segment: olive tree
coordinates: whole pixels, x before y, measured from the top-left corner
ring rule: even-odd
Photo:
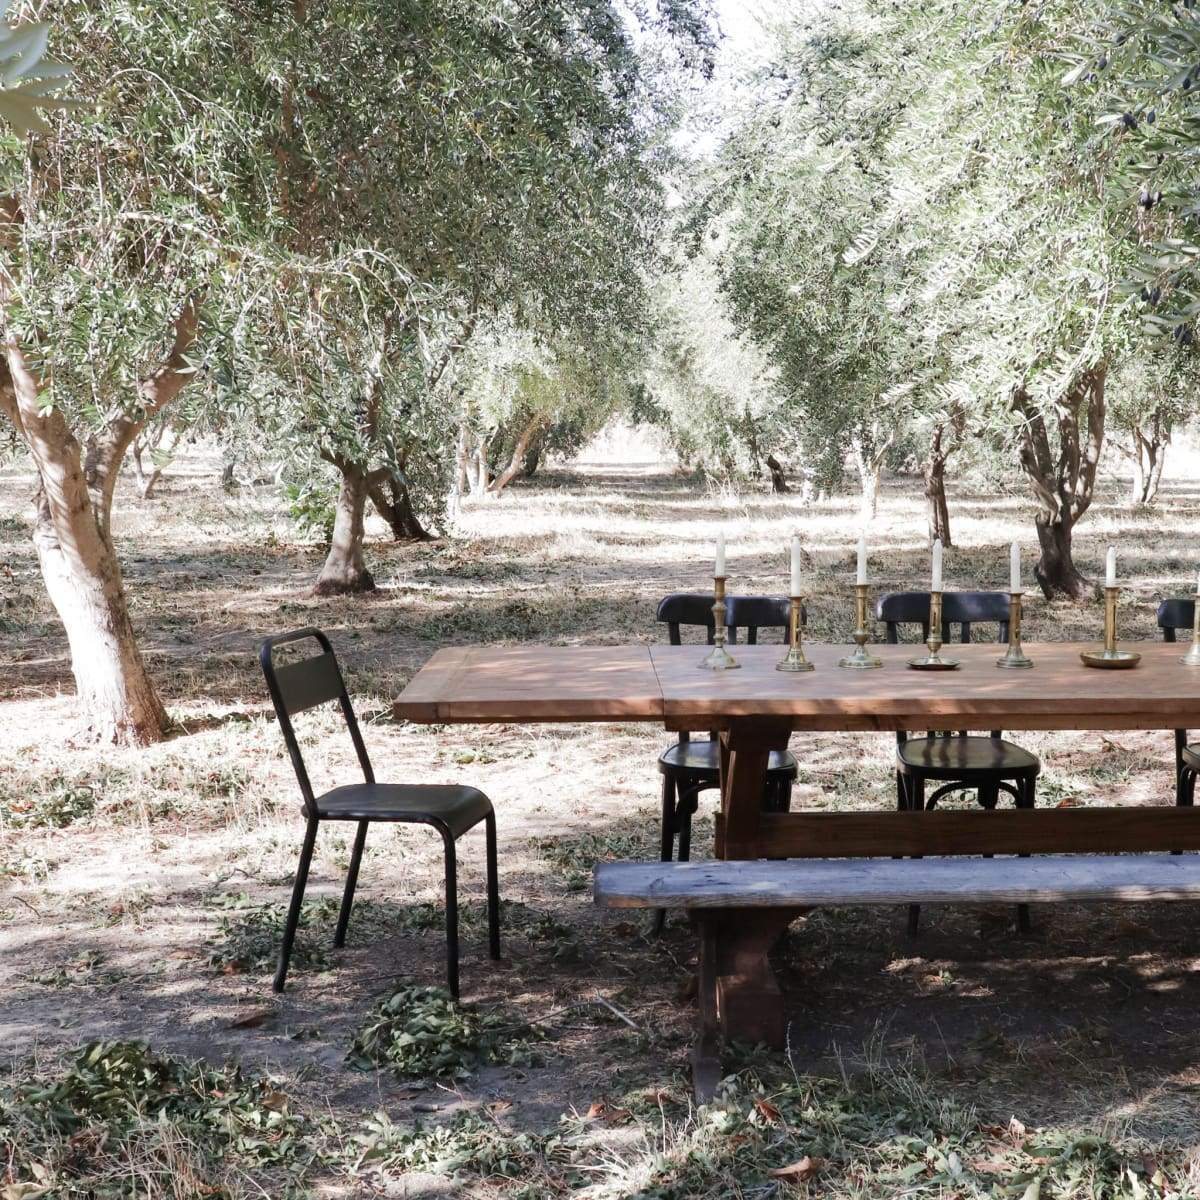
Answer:
[[[413,474],[447,481],[455,469],[455,445],[463,432],[448,372],[484,323],[505,320],[554,346],[585,342],[637,322],[662,206],[661,181],[677,99],[664,84],[675,67],[662,60],[667,48],[689,60],[703,55],[705,33],[693,1],[627,6],[616,0],[557,0],[507,5],[502,14],[465,0],[410,0],[342,38],[336,78],[296,78],[291,90],[293,203],[300,214],[314,207],[309,186],[333,162],[349,194],[330,192],[328,208],[371,202],[378,210],[366,224],[397,277],[394,285],[372,289],[369,305],[345,292],[346,308],[324,310],[320,319],[356,332],[364,351],[344,360],[349,369],[341,386],[305,391],[306,420],[288,421],[341,475],[334,532],[317,590],[354,593],[373,586],[363,560],[363,508],[368,496],[393,514],[403,505],[416,532],[419,516],[438,516],[447,489],[412,489]],[[354,93],[351,119],[325,112],[326,96]],[[314,8],[298,35],[323,42]],[[303,224],[320,226],[324,205],[316,205]]]
[[[927,479],[933,497],[946,438],[960,429],[1005,445],[1038,503],[1039,580],[1046,593],[1082,597],[1089,586],[1072,559],[1072,531],[1092,502],[1105,429],[1107,374],[1134,340],[1130,306],[1119,287],[1137,251],[1117,198],[1107,186],[1113,147],[1095,144],[1092,116],[1072,104],[1061,83],[1065,56],[1078,31],[1078,12],[1067,2],[1018,7],[995,0],[966,7],[948,0],[915,7],[863,1],[790,17],[780,33],[778,54],[764,80],[765,99],[728,148],[725,191],[746,215],[729,274],[729,292],[757,335],[777,347],[784,372],[812,418],[831,430],[852,429],[859,413],[890,429],[900,420],[922,422],[930,438]],[[900,394],[904,403],[883,411],[882,398]]]
[[[204,348],[214,328],[243,325],[272,303],[272,282],[279,262],[271,241],[283,225],[275,205],[271,144],[277,130],[278,98],[253,65],[256,49],[271,38],[226,5],[187,5],[169,12],[150,4],[87,4],[66,0],[39,10],[51,20],[63,56],[75,65],[73,93],[85,102],[52,117],[26,144],[6,136],[0,204],[0,235],[6,243],[0,302],[4,349],[0,407],[31,457],[37,476],[33,538],[47,590],[67,633],[80,706],[91,733],[107,740],[150,741],[162,734],[166,715],[134,638],[111,521],[114,490],[125,452],[142,429],[207,374]]]

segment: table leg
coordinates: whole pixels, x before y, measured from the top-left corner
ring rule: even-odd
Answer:
[[[790,923],[808,909],[737,908],[705,911],[702,922],[711,941],[713,1005],[722,1033],[727,1037],[778,1047],[784,1046],[786,1026],[782,996],[768,959],[770,949]],[[759,832],[769,753],[786,748],[791,726],[787,719],[734,719],[721,737],[722,819],[718,825],[717,857],[728,859],[764,857],[765,847],[761,844]]]
[[[697,1040],[691,1053],[693,1088],[698,1103],[706,1103],[713,1098],[721,1076],[718,1023],[716,1005],[716,938],[707,918],[709,914],[706,910],[693,910],[691,916],[700,936],[700,950],[698,980],[699,1031]]]

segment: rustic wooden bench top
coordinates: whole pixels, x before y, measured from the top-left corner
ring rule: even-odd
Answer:
[[[396,716],[420,723],[530,723],[575,721],[647,721],[673,728],[722,728],[739,717],[780,718],[797,730],[990,729],[1092,729],[1200,727],[1200,672],[1179,663],[1180,646],[1148,642],[1136,644],[1144,659],[1134,671],[1107,671],[1084,668],[1078,654],[1092,644],[1049,643],[1025,646],[1036,665],[1029,671],[1003,671],[994,666],[1002,648],[994,644],[948,645],[943,653],[963,660],[957,672],[922,673],[907,669],[904,662],[922,649],[911,645],[872,647],[886,663],[879,671],[849,671],[835,666],[847,647],[819,644],[805,647],[817,670],[799,676],[773,670],[782,650],[776,645],[733,647],[742,668],[717,674],[698,668],[704,647],[681,646],[449,648],[436,652],[395,701]]]
[[[677,907],[688,909],[927,903],[1200,900],[1200,856],[1148,855],[1049,855],[1025,859],[886,859],[684,862],[616,862],[596,864],[593,895],[598,906],[618,908]]]

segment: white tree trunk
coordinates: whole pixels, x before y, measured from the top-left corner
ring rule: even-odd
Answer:
[[[111,506],[116,480],[128,447],[139,431],[178,394],[191,375],[186,358],[196,338],[199,301],[192,297],[175,320],[173,350],[164,364],[139,384],[137,417],[116,406],[84,451],[58,408],[43,409],[39,397],[42,389],[12,331],[5,326],[0,344],[0,407],[28,448],[40,481],[34,540],[48,593],[66,630],[84,727],[97,739],[141,745],[162,738],[168,721],[137,646],[110,529]],[[11,298],[11,281],[0,268],[0,312]]]
[[[108,539],[89,539],[89,547],[77,542],[71,554],[61,543],[45,494],[39,494],[33,538],[46,588],[66,631],[79,704],[86,718],[85,732],[95,739],[109,743],[144,745],[160,739],[167,725],[167,716],[140,655],[127,607],[118,560]]]

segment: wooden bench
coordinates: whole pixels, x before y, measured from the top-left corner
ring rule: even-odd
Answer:
[[[762,1014],[783,1013],[775,977],[763,969],[766,951],[782,928],[799,914],[821,905],[939,903],[1200,900],[1200,856],[1138,853],[1113,855],[1077,854],[995,859],[963,858],[814,858],[788,861],[620,862],[597,864],[593,891],[597,905],[612,908],[684,908],[698,928],[701,940],[699,979],[699,1036],[692,1053],[693,1079],[697,1100],[710,1099],[720,1079],[719,1030],[725,1025],[758,1032],[759,1039],[773,1045],[783,1044],[783,1028],[755,1027]],[[727,1012],[730,1002],[746,1011]],[[760,1004],[764,990],[772,1003]]]

